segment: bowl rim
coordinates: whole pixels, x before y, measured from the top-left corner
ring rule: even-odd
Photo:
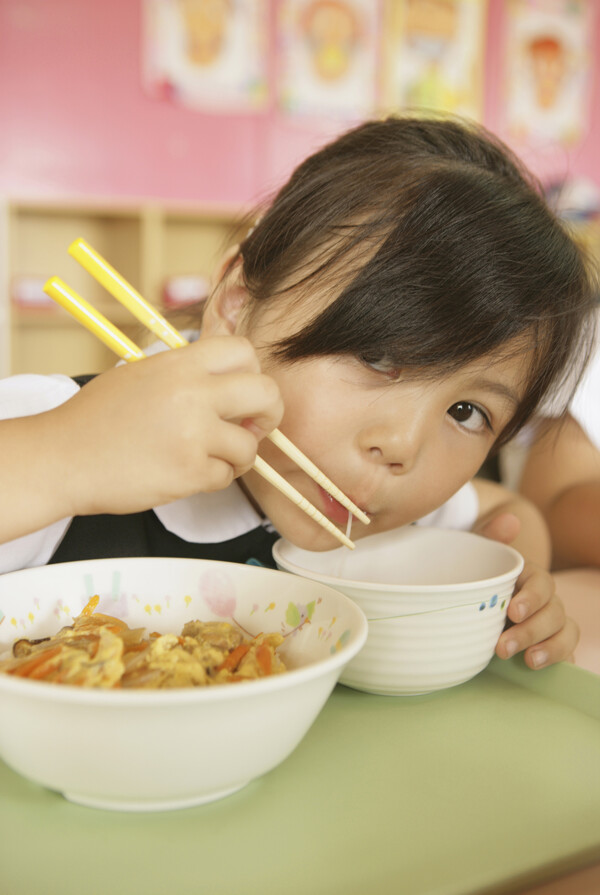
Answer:
[[[348,610],[352,616],[352,636],[333,653],[299,668],[290,668],[284,673],[254,680],[239,682],[239,686],[186,687],[163,689],[104,689],[23,679],[0,672],[0,691],[31,699],[42,698],[49,701],[116,708],[137,705],[181,705],[219,701],[230,701],[242,698],[256,698],[268,693],[301,685],[321,676],[326,676],[351,660],[365,644],[368,634],[368,621],[364,612],[356,602],[339,590],[321,582],[316,582],[326,589],[335,593],[335,597],[348,604]],[[53,568],[87,565],[91,563],[109,564],[126,560],[147,561],[159,560],[208,563],[222,565],[239,565],[255,573],[260,572],[287,574],[281,570],[266,567],[184,557],[117,557],[53,564]],[[42,570],[50,567],[40,566],[7,573],[1,577],[5,580],[14,575],[22,576],[29,572],[43,574]]]
[[[367,592],[375,592],[392,595],[405,595],[417,593],[424,594],[439,593],[441,588],[446,594],[459,592],[479,590],[484,587],[494,587],[505,583],[520,574],[525,564],[524,558],[515,548],[500,542],[494,542],[514,557],[514,564],[511,569],[501,574],[487,578],[444,585],[438,584],[394,584],[363,581],[358,579],[339,577],[320,573],[303,567],[285,557],[282,558],[282,549],[288,544],[295,548],[292,542],[280,537],[273,546],[272,550],[275,561],[282,570],[323,583],[334,588],[346,585]],[[476,535],[472,531],[464,534]]]

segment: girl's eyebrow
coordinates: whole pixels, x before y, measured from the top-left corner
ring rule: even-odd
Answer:
[[[478,378],[472,382],[473,387],[489,391],[507,399],[512,404],[516,407],[520,403],[520,398],[514,389],[499,381],[486,378]]]

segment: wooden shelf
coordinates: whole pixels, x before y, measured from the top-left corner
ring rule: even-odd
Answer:
[[[115,363],[115,356],[62,309],[22,309],[12,301],[13,286],[21,277],[45,280],[53,275],[59,276],[135,340],[146,339],[138,324],[67,252],[73,239],[83,237],[153,304],[162,308],[163,287],[167,278],[182,275],[198,275],[210,282],[220,256],[239,236],[243,210],[223,207],[183,205],[167,206],[149,202],[117,203],[94,199],[87,201],[36,202],[29,200],[10,200],[3,206],[0,225],[3,248],[0,252],[0,272],[2,284],[0,299],[0,374],[4,376],[19,373],[64,373],[68,375],[101,371]]]

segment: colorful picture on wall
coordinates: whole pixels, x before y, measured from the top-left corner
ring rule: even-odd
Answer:
[[[591,71],[591,56],[590,37],[593,31],[591,20],[594,5],[584,0],[510,0],[507,9],[507,31],[505,63],[507,98],[506,108],[508,129],[512,136],[523,141],[550,141],[567,145],[576,142],[586,129],[589,111]]]
[[[379,21],[379,4],[373,0],[282,0],[279,7],[278,28],[278,94],[281,107],[291,113],[336,116],[341,118],[360,119],[371,115],[377,103],[377,68]]]
[[[483,55],[487,9],[487,0],[387,0],[383,27],[384,41],[384,81],[383,88],[385,105],[393,110],[406,109],[417,111],[445,111],[479,120],[482,118],[483,80]]]
[[[145,87],[154,98],[171,100],[188,106],[215,112],[254,111],[265,106],[268,97],[266,36],[267,30],[267,0],[144,0],[143,75]]]

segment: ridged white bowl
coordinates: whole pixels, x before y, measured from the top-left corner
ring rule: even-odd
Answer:
[[[278,765],[296,748],[323,707],[345,665],[365,643],[368,624],[358,606],[341,593],[320,583],[249,565],[192,559],[120,558],[59,564],[0,575],[0,653],[16,639],[49,636],[70,623],[94,593],[102,597],[97,610],[124,619],[130,627],[145,626],[150,631],[178,633],[190,619],[225,620],[242,626],[250,634],[277,630],[285,636],[280,652],[290,671],[251,682],[208,687],[161,690],[102,690],[33,681],[0,674],[0,757],[17,772],[44,786],[61,792],[70,800],[93,807],[123,810],[163,810],[197,805],[226,796]]]
[[[303,550],[284,540],[275,543],[273,554],[279,568],[337,588],[358,604],[369,620],[369,633],[365,646],[347,665],[339,681],[358,690],[385,695],[418,695],[454,686],[470,679],[484,669],[492,658],[497,641],[504,627],[509,602],[524,562],[520,554],[513,548],[468,532],[410,526],[403,529],[359,540],[353,553],[345,548],[319,553]]]

